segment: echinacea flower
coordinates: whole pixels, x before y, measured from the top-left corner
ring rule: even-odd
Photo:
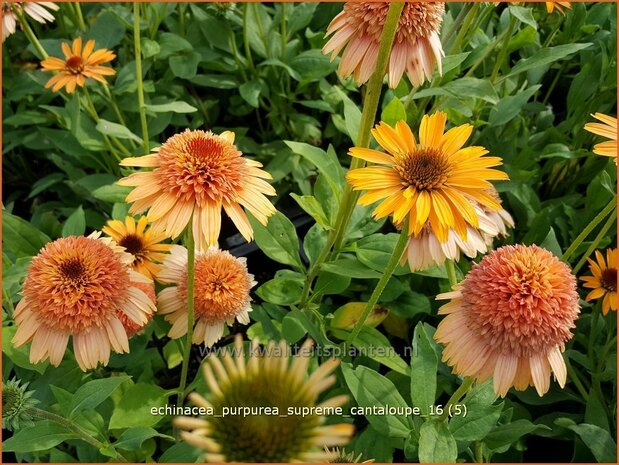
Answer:
[[[497,211],[486,207],[473,201],[474,208],[478,216],[479,227],[475,228],[467,224],[467,230],[466,239],[462,239],[453,228],[449,230],[447,241],[440,242],[432,230],[428,221],[419,234],[410,236],[406,252],[402,257],[402,264],[408,262],[411,271],[423,270],[431,266],[441,265],[447,260],[458,261],[462,252],[470,258],[474,258],[479,254],[485,254],[497,236],[507,236],[507,227],[514,228],[514,223],[510,214],[502,208]],[[488,191],[500,201],[497,192],[493,189]]]
[[[82,39],[78,37],[73,42],[71,47],[64,41],[61,46],[66,59],[50,57],[43,60],[41,64],[43,71],[58,72],[46,83],[45,88],[51,88],[55,92],[64,87],[68,93],[73,93],[77,86],[84,87],[87,78],[92,78],[106,85],[105,76],[113,76],[117,72],[112,68],[101,65],[114,59],[115,55],[112,51],[105,49],[94,50],[95,44],[95,40],[88,40],[82,48]]]
[[[226,252],[213,247],[204,252],[196,254],[195,263],[194,297],[195,326],[192,341],[195,345],[203,343],[209,348],[222,337],[225,324],[232,325],[235,319],[244,325],[250,322],[248,313],[251,309],[250,290],[256,283],[247,270],[245,257],[237,258]],[[187,333],[187,288],[188,276],[187,267],[188,259],[187,248],[174,244],[168,257],[164,260],[162,269],[157,278],[161,283],[174,285],[163,290],[158,294],[159,310],[172,325],[168,335],[174,339],[180,338]]]
[[[373,463],[375,459],[362,460],[363,453],[356,454],[353,452],[348,452],[343,448],[337,447],[331,451],[325,447],[326,452],[332,454],[327,463]]]
[[[17,14],[23,11],[27,16],[40,23],[53,22],[55,18],[48,10],[57,11],[60,7],[52,2],[31,2],[13,1],[15,2],[2,3],[2,43],[7,37],[15,32],[17,21]]]
[[[555,8],[562,14],[565,14],[564,9],[565,8],[570,9],[572,8],[570,2],[562,1],[553,1],[549,2],[545,2],[547,11],[549,14],[553,12]]]
[[[617,119],[613,117],[599,113],[591,115],[596,119],[603,122],[601,123],[587,123],[584,127],[587,131],[610,139],[609,141],[603,142],[595,145],[593,151],[596,154],[609,157],[614,157],[617,163]]]
[[[23,297],[17,305],[13,316],[18,327],[12,342],[18,347],[31,341],[30,362],[36,364],[48,358],[53,366],[58,366],[63,358],[69,338],[73,336],[73,348],[78,364],[83,371],[97,367],[98,363],[107,364],[111,350],[120,353],[129,351],[127,334],[117,314],[121,310],[130,320],[139,325],[146,324],[149,314],[156,311],[154,303],[135,283],[151,283],[146,277],[130,269],[132,257],[109,238],[100,238],[97,231],[88,237],[69,236],[49,243],[32,260],[23,287]]]
[[[160,262],[165,258],[165,254],[170,250],[171,244],[161,244],[167,237],[163,232],[154,232],[146,226],[148,222],[145,216],[140,217],[137,223],[133,217],[127,216],[124,221],[116,220],[112,220],[108,221],[106,226],[102,228],[102,231],[113,239],[120,246],[125,248],[125,251],[133,256],[133,260],[131,267],[136,271],[152,279],[159,273],[161,266],[155,262]]]
[[[359,199],[360,205],[368,205],[383,199],[373,212],[373,216],[378,219],[391,215],[395,224],[403,223],[409,217],[409,235],[419,235],[429,220],[431,230],[439,241],[445,243],[449,238],[449,230],[453,229],[464,241],[467,236],[467,223],[474,228],[479,228],[479,217],[474,207],[475,202],[495,211],[501,210],[500,202],[487,191],[493,187],[489,180],[508,180],[506,173],[491,168],[502,164],[500,157],[483,156],[489,152],[485,148],[477,146],[463,147],[472,132],[472,126],[467,124],[455,127],[444,133],[446,114],[440,111],[430,116],[424,115],[420,128],[420,139],[418,144],[407,122],[399,121],[394,128],[383,122],[376,126],[372,131],[374,138],[387,153],[371,149],[354,147],[350,149],[349,155],[379,165],[350,170],[347,177],[354,190],[368,190]]]
[[[445,10],[444,3],[425,2],[407,2],[404,6],[398,25],[388,64],[388,83],[391,88],[397,87],[405,70],[413,86],[420,86],[426,79],[430,80],[436,63],[440,74],[443,53],[439,32]],[[356,83],[360,85],[368,81],[375,70],[381,37],[389,7],[389,2],[346,2],[342,12],[335,17],[328,27],[326,36],[332,35],[322,50],[323,54],[331,53],[331,62],[344,49],[338,69],[338,73],[345,78],[353,74]]]
[[[28,411],[40,401],[32,397],[35,391],[27,391],[28,383],[22,384],[19,380],[14,379],[2,382],[2,429],[6,429],[10,431],[14,431],[32,425],[33,416]]]
[[[344,405],[349,398],[344,394],[318,402],[318,398],[336,381],[333,372],[338,364],[338,359],[330,359],[318,367],[308,376],[311,341],[306,341],[296,356],[291,356],[290,349],[283,341],[278,344],[271,342],[264,348],[260,348],[255,340],[251,342],[247,362],[241,337],[237,336],[232,354],[227,351],[219,358],[211,353],[203,367],[203,372],[210,391],[206,399],[196,392],[190,394],[189,399],[197,406],[214,412],[201,418],[181,417],[175,419],[174,424],[183,430],[180,436],[188,443],[205,451],[204,459],[209,462],[274,462],[281,463],[304,462],[324,462],[332,455],[322,448],[346,445],[355,429],[352,424],[345,423],[325,425],[329,409],[333,410]],[[265,407],[270,408],[270,412],[258,411]],[[229,414],[222,415],[224,407]]]
[[[610,248],[606,250],[606,261],[604,255],[598,250],[595,251],[596,260],[587,258],[592,276],[587,276],[580,278],[585,282],[584,287],[594,289],[584,298],[587,301],[602,299],[602,306],[603,314],[606,315],[610,310],[617,311],[617,248]]]
[[[153,315],[152,312],[146,315],[148,321],[139,324],[134,321],[121,310],[117,310],[116,314],[124,328],[129,339],[141,332],[152,319]],[[142,291],[150,300],[156,306],[156,295],[154,282],[134,282],[132,285]]]
[[[492,252],[475,265],[454,291],[439,295],[436,299],[452,299],[440,308],[438,314],[447,316],[438,326],[434,337],[437,342],[444,344],[443,359],[458,375],[471,377],[481,383],[492,377],[496,393],[504,398],[512,384],[518,391],[534,385],[540,397],[549,390],[551,369],[561,387],[565,385],[567,372],[562,353],[565,349],[565,343],[572,338],[572,329],[580,311],[576,289],[576,280],[569,267],[550,252],[537,246],[514,245],[502,247]]]
[[[275,189],[263,179],[271,179],[271,175],[260,169],[261,163],[243,157],[234,144],[234,133],[227,131],[218,136],[210,131],[187,130],[170,138],[152,154],[140,157],[123,159],[121,166],[129,166],[155,168],[151,171],[135,173],[120,180],[119,185],[136,187],[127,197],[127,202],[133,203],[129,212],[137,214],[148,210],[147,216],[154,230],[162,230],[174,239],[181,234],[192,218],[193,235],[199,251],[217,245],[221,224],[222,207],[247,241],[252,241],[253,230],[245,212],[243,206],[261,223],[266,225],[269,217],[275,213],[275,208],[265,196],[275,195]]]

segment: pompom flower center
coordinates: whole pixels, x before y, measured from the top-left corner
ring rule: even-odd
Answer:
[[[576,286],[575,279],[566,265],[545,249],[534,246],[527,247],[518,245],[504,247],[487,256],[471,270],[462,284],[462,297],[465,302],[468,315],[466,319],[469,328],[486,340],[487,344],[495,347],[502,353],[527,357],[539,353],[544,353],[550,348],[563,345],[572,336],[570,331],[578,314],[578,297],[575,291]]]
[[[77,75],[82,73],[84,69],[84,60],[79,56],[72,56],[66,60],[66,68],[73,74]]]
[[[195,199],[199,206],[227,201],[235,201],[238,193],[241,189],[243,178],[248,175],[248,169],[240,151],[223,137],[207,132],[197,130],[178,134],[169,139],[159,150],[160,166],[156,171],[161,179],[160,184],[163,190],[186,200]]]
[[[249,299],[249,293],[251,286],[251,280],[244,265],[231,255],[220,252],[203,255],[196,260],[195,271],[195,278],[194,301],[196,317],[203,317],[210,324],[222,323],[235,318],[245,307]],[[187,274],[185,273],[178,290],[180,296],[186,301],[187,295]]]
[[[407,154],[400,160],[397,161],[394,167],[402,180],[403,187],[413,187],[420,191],[425,190],[432,190],[437,188],[444,184],[448,178],[450,165],[447,160],[438,149],[428,147],[419,149],[413,153]]]
[[[24,295],[38,319],[49,328],[74,334],[95,326],[100,327],[106,321],[115,315],[119,303],[125,299],[129,288],[129,275],[127,267],[112,249],[99,240],[85,237],[67,237],[48,244],[33,260],[24,287]]]
[[[607,268],[602,271],[601,280],[601,284],[603,288],[611,292],[615,292],[617,289],[617,269],[613,268]]]

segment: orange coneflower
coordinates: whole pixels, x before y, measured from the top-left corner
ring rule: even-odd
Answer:
[[[160,265],[154,262],[161,262],[165,257],[165,253],[170,250],[171,244],[160,244],[167,236],[161,232],[154,232],[149,228],[147,228],[147,219],[144,215],[138,220],[137,225],[133,217],[127,216],[124,222],[119,220],[110,220],[102,230],[106,234],[112,238],[129,253],[133,256],[132,268],[138,272],[152,279],[160,272]]]
[[[431,80],[435,64],[441,73],[441,59],[444,55],[439,36],[439,32],[445,8],[443,3],[411,2],[405,4],[399,22],[388,64],[388,81],[391,88],[396,88],[405,70],[413,86],[420,86],[426,79]],[[339,74],[344,78],[353,74],[356,82],[360,85],[368,81],[375,69],[378,56],[379,45],[390,2],[346,2],[342,12],[335,17],[328,27],[326,36],[333,34],[322,50],[324,54],[331,53],[331,61],[345,48],[338,69]]]
[[[205,252],[197,254],[195,262],[194,307],[196,324],[194,330],[192,342],[196,344],[204,343],[209,348],[222,337],[225,324],[232,325],[235,319],[244,324],[248,324],[251,298],[249,294],[251,289],[256,283],[247,271],[245,258],[236,258],[229,253],[212,247]],[[178,245],[174,245],[168,257],[164,260],[162,270],[158,276],[159,282],[175,285],[162,290],[158,295],[159,313],[166,314],[166,318],[172,325],[168,335],[174,339],[180,338],[187,333],[188,326],[187,309],[187,266],[188,258],[187,249]]]
[[[563,7],[564,8],[570,9],[572,8],[570,2],[560,1],[552,1],[550,2],[545,2],[547,11],[548,13],[552,13],[554,11],[555,7],[560,13],[565,14]]]
[[[111,350],[120,353],[129,351],[127,334],[117,315],[119,311],[124,313],[128,319],[139,325],[146,324],[149,315],[155,311],[155,305],[135,283],[150,283],[147,278],[129,268],[132,258],[110,238],[100,238],[98,232],[86,237],[73,236],[59,239],[46,245],[31,262],[23,288],[23,297],[15,309],[14,318],[18,328],[12,342],[17,347],[31,341],[30,360],[33,364],[49,358],[52,365],[58,366],[63,358],[69,338],[73,336],[73,346],[77,362],[82,370],[96,368],[99,362],[107,364]]]
[[[147,324],[152,320],[153,314],[151,313],[146,315],[148,321],[139,324],[130,318],[121,310],[117,310],[117,316],[126,331],[128,339],[132,337],[144,329]],[[133,286],[143,291],[153,304],[156,305],[156,301],[155,284],[152,282],[134,282]]]
[[[548,251],[535,245],[527,246],[503,246],[492,252],[475,265],[454,291],[439,295],[436,299],[453,299],[439,309],[439,314],[448,315],[437,327],[434,339],[445,345],[442,358],[459,375],[472,377],[482,383],[493,375],[495,392],[504,397],[512,385],[519,391],[533,384],[540,396],[548,391],[552,369],[560,386],[565,386],[567,371],[562,354],[565,344],[572,336],[571,330],[580,311],[576,289],[576,280],[568,266]]]
[[[275,195],[274,188],[263,179],[271,179],[271,175],[260,169],[260,163],[243,157],[234,144],[234,133],[227,131],[218,136],[210,131],[187,130],[170,138],[152,154],[135,158],[126,158],[120,164],[124,166],[153,167],[152,171],[135,173],[119,181],[120,185],[137,187],[127,196],[127,202],[133,202],[130,212],[137,214],[149,209],[147,216],[154,230],[163,230],[170,236],[174,238],[181,234],[193,216],[192,228],[198,251],[217,245],[221,224],[221,213],[222,207],[247,241],[252,241],[253,231],[242,206],[246,208],[257,220],[266,225],[268,218],[276,211],[265,195]]]
[[[598,249],[595,253],[597,261],[587,258],[589,262],[589,268],[593,276],[586,276],[581,279],[585,282],[584,287],[593,289],[586,297],[586,301],[596,300],[603,298],[602,305],[603,314],[606,315],[610,310],[617,311],[617,249],[610,248],[606,250],[606,261],[603,255]]]
[[[489,180],[509,179],[505,173],[491,168],[502,164],[500,157],[484,157],[489,152],[481,146],[462,147],[472,132],[472,126],[467,124],[453,128],[443,134],[447,115],[441,111],[430,116],[424,115],[420,128],[420,140],[418,144],[409,126],[403,121],[399,121],[394,128],[383,122],[376,126],[372,131],[374,138],[388,153],[366,148],[352,148],[349,153],[353,156],[383,166],[373,166],[351,170],[346,177],[355,190],[369,190],[358,199],[361,205],[368,205],[385,198],[372,213],[378,219],[392,214],[395,223],[400,224],[409,216],[409,235],[418,235],[429,220],[431,229],[441,243],[447,242],[450,229],[454,229],[462,239],[466,239],[467,223],[474,228],[479,228],[479,219],[474,207],[474,201],[496,212],[502,208],[500,202],[487,191],[493,187]]]
[[[111,76],[116,73],[114,69],[101,65],[114,59],[115,55],[112,51],[105,49],[101,49],[94,51],[95,41],[90,39],[82,48],[82,38],[76,38],[73,42],[71,47],[65,42],[62,43],[62,50],[65,56],[65,60],[55,57],[49,57],[40,62],[44,71],[55,71],[59,72],[46,83],[45,88],[51,88],[55,92],[64,87],[68,93],[73,93],[77,86],[84,87],[87,78],[91,78],[106,84],[105,76]]]
[[[615,162],[617,162],[617,119],[613,117],[605,115],[601,113],[595,113],[592,116],[603,123],[587,123],[584,127],[587,131],[607,138],[611,140],[597,144],[594,147],[593,152],[599,155],[615,158]]]
[[[333,454],[323,448],[347,445],[355,427],[349,423],[326,424],[326,411],[345,405],[348,400],[347,394],[325,398],[325,391],[336,382],[333,372],[339,364],[339,359],[329,359],[308,373],[312,355],[312,341],[307,339],[295,356],[285,342],[271,342],[261,349],[256,340],[252,341],[246,358],[241,336],[237,335],[233,349],[210,354],[202,366],[205,380],[209,388],[207,398],[195,392],[189,395],[190,402],[215,413],[198,417],[177,417],[173,424],[182,429],[181,436],[188,443],[204,451],[204,460],[211,463],[249,462],[268,463],[326,462]],[[280,414],[265,414],[258,411],[258,406],[268,406]],[[224,408],[234,414],[222,414]]]
[[[474,208],[478,216],[479,227],[475,228],[467,224],[466,239],[462,239],[453,228],[449,230],[448,239],[444,242],[440,242],[432,230],[428,221],[419,234],[411,236],[408,243],[407,251],[402,258],[402,264],[407,261],[412,272],[430,267],[443,264],[446,260],[459,261],[461,252],[473,259],[480,253],[486,253],[496,237],[507,235],[507,227],[514,228],[514,223],[510,214],[502,208],[498,211],[490,209],[476,202],[473,202]],[[499,200],[498,193],[493,189],[488,192]]]
[[[15,32],[17,21],[17,14],[23,10],[29,17],[38,22],[43,24],[47,22],[53,22],[55,18],[48,10],[57,11],[60,7],[52,2],[30,2],[15,1],[8,3],[2,2],[2,43],[7,37]]]

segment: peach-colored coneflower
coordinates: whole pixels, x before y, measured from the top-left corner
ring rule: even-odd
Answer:
[[[328,412],[347,403],[348,395],[325,398],[325,391],[335,383],[336,378],[333,374],[339,363],[339,359],[329,359],[308,373],[312,358],[311,339],[306,341],[295,356],[285,342],[269,342],[266,347],[260,348],[256,340],[251,342],[246,358],[241,336],[237,335],[233,349],[210,354],[202,367],[208,390],[207,399],[196,392],[189,394],[192,404],[214,412],[200,417],[177,417],[173,423],[182,430],[181,437],[190,444],[204,451],[204,461],[212,463],[250,462],[265,463],[289,463],[324,462],[334,455],[324,448],[347,445],[355,427],[349,423],[326,424]],[[270,414],[259,410],[265,406],[272,407]],[[228,414],[222,414],[226,408]]]
[[[48,10],[57,11],[60,7],[52,2],[31,2],[13,1],[8,3],[2,2],[2,43],[7,37],[15,32],[17,21],[17,14],[23,11],[27,16],[40,23],[53,22],[55,18]]]
[[[443,264],[446,260],[459,261],[461,253],[473,259],[479,254],[486,253],[496,237],[507,235],[507,228],[514,228],[514,223],[512,217],[507,211],[503,209],[496,211],[474,202],[474,207],[478,217],[479,225],[477,229],[467,224],[467,230],[466,239],[462,239],[453,228],[449,230],[447,241],[440,242],[432,230],[428,221],[419,234],[410,236],[406,252],[402,258],[402,264],[408,262],[411,271],[422,270],[431,266],[437,266]],[[498,199],[497,191],[491,190],[492,195]]]
[[[400,19],[388,63],[388,83],[391,88],[397,87],[405,70],[413,86],[420,86],[426,79],[430,80],[436,63],[440,74],[443,52],[439,36],[439,32],[445,8],[444,3],[418,2],[405,3]],[[360,85],[368,81],[376,67],[380,42],[389,7],[389,2],[346,2],[342,12],[335,17],[328,27],[326,36],[333,35],[322,49],[324,54],[331,53],[331,61],[344,49],[338,70],[339,74],[345,78],[352,74],[356,82]]]
[[[601,113],[596,113],[591,116],[603,123],[587,123],[584,127],[587,131],[610,139],[609,141],[603,142],[595,145],[592,151],[596,154],[609,157],[614,157],[616,164],[617,162],[617,118],[612,117]]]
[[[124,159],[120,165],[155,168],[151,171],[135,173],[119,181],[120,185],[136,187],[127,197],[127,201],[133,203],[129,212],[137,214],[148,210],[147,216],[154,230],[162,230],[174,238],[181,234],[192,218],[193,234],[199,251],[217,245],[221,224],[222,207],[247,241],[252,241],[253,230],[242,207],[246,208],[257,220],[266,225],[269,217],[275,213],[275,208],[265,195],[275,195],[275,189],[263,179],[271,179],[270,174],[262,170],[259,162],[245,158],[234,144],[234,133],[227,131],[218,136],[210,131],[187,130],[170,138],[151,155]]]
[[[553,1],[549,2],[545,2],[547,11],[548,13],[552,13],[555,9],[561,13],[561,14],[565,14],[564,8],[570,9],[572,8],[570,2],[562,1]]]
[[[434,339],[445,345],[442,358],[459,375],[472,377],[480,383],[494,376],[494,391],[504,397],[512,385],[519,391],[533,385],[541,397],[549,389],[551,369],[561,387],[565,386],[567,371],[562,354],[566,342],[572,338],[571,330],[580,311],[576,289],[576,280],[568,266],[548,251],[535,245],[527,246],[503,246],[492,252],[475,265],[454,291],[439,295],[436,299],[453,299],[439,309],[439,314],[447,316],[438,326]]]
[[[102,228],[103,232],[112,238],[129,253],[133,256],[132,268],[138,272],[152,279],[160,272],[160,265],[154,262],[160,262],[165,258],[165,254],[170,250],[171,244],[161,244],[167,237],[163,232],[155,232],[147,227],[148,222],[145,216],[140,217],[137,223],[133,217],[127,216],[124,222],[119,220],[112,220],[108,221],[106,226]]]
[[[473,130],[472,126],[467,124],[452,128],[445,133],[446,113],[438,112],[430,116],[425,115],[421,121],[419,144],[416,140],[409,126],[403,121],[399,121],[394,128],[382,122],[372,130],[373,137],[387,153],[371,149],[354,147],[350,149],[349,155],[379,165],[350,170],[347,177],[354,190],[368,190],[359,199],[359,204],[368,205],[384,199],[372,213],[377,220],[392,214],[394,223],[399,224],[409,217],[409,235],[418,235],[428,221],[433,232],[441,243],[447,242],[450,229],[454,229],[464,241],[467,236],[467,223],[474,228],[479,228],[479,219],[474,207],[474,201],[496,212],[502,208],[499,201],[487,191],[493,187],[489,181],[509,179],[506,173],[491,168],[502,164],[501,158],[485,156],[488,152],[485,148],[477,146],[463,147]]]
[[[598,250],[595,251],[596,260],[587,258],[592,276],[587,276],[580,278],[585,282],[584,287],[593,289],[586,297],[586,301],[602,299],[602,309],[604,316],[610,311],[617,311],[617,248],[610,248],[606,250],[606,261],[604,255]]]
[[[205,252],[196,254],[195,263],[194,296],[195,325],[192,342],[196,344],[204,343],[209,348],[222,337],[225,324],[232,325],[235,319],[244,325],[250,322],[248,313],[251,309],[250,290],[256,283],[247,271],[245,258],[236,258],[228,252],[212,247]],[[159,310],[172,325],[168,335],[174,339],[180,338],[187,333],[187,284],[188,280],[187,267],[188,259],[187,248],[174,244],[169,255],[164,261],[158,279],[161,283],[174,285],[163,290],[158,294]]]
[[[77,86],[84,87],[87,78],[92,78],[106,85],[105,76],[113,76],[117,72],[112,68],[100,65],[110,62],[115,58],[115,54],[111,51],[107,49],[102,49],[94,50],[95,44],[95,40],[88,40],[82,48],[82,39],[78,37],[73,42],[71,47],[64,41],[61,46],[66,59],[50,57],[43,60],[41,64],[43,71],[58,72],[46,83],[45,88],[51,88],[55,92],[64,87],[68,93],[73,93]]]
[[[139,324],[131,319],[122,311],[118,309],[117,316],[125,330],[129,339],[144,329],[147,324],[152,320],[153,314],[151,313],[147,314],[147,321],[143,323]],[[156,305],[156,299],[155,284],[152,282],[135,282],[131,285],[143,291],[154,305]]]
[[[147,278],[129,268],[132,258],[110,238],[100,238],[100,233],[96,232],[87,237],[70,236],[48,243],[32,261],[22,291],[23,297],[15,309],[14,318],[18,328],[12,342],[17,347],[31,341],[30,363],[37,363],[48,358],[53,366],[58,366],[63,358],[69,338],[73,336],[73,347],[76,359],[82,370],[96,368],[99,362],[106,366],[111,350],[120,353],[129,352],[127,334],[117,315],[119,311],[124,313],[130,320],[139,325],[145,324],[149,314],[156,310],[153,302],[135,283],[150,283]]]

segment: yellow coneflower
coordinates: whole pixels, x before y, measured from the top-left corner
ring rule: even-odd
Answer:
[[[552,1],[550,2],[545,2],[547,11],[549,14],[553,12],[555,8],[562,14],[565,14],[564,8],[570,9],[572,8],[570,2],[562,1]]]
[[[196,344],[204,343],[209,348],[222,337],[225,324],[232,325],[235,319],[244,325],[250,322],[248,313],[251,309],[250,290],[256,283],[247,271],[245,258],[236,258],[228,252],[213,248],[208,249],[205,253],[198,253],[195,260],[194,296],[195,326],[192,342]],[[187,249],[181,246],[174,245],[169,256],[164,260],[162,269],[157,278],[161,283],[174,285],[163,290],[158,294],[159,314],[166,314],[166,320],[173,324],[168,336],[174,339],[180,338],[187,333],[187,266],[188,258]]]
[[[405,70],[413,86],[420,86],[426,79],[430,80],[436,63],[440,72],[443,52],[439,36],[439,32],[445,10],[444,3],[418,2],[405,3],[399,22],[388,65],[388,83],[391,88],[397,87]],[[389,2],[346,2],[342,12],[335,17],[328,27],[326,36],[333,35],[323,48],[323,54],[331,53],[331,61],[345,48],[338,69],[339,74],[345,78],[353,74],[355,80],[359,85],[368,81],[375,69],[381,37],[389,7]]]
[[[335,358],[323,363],[308,377],[311,341],[305,343],[296,356],[290,356],[290,349],[283,341],[276,345],[273,341],[262,349],[253,340],[246,362],[242,340],[238,335],[231,355],[227,351],[221,359],[211,354],[203,365],[204,376],[211,392],[207,399],[196,393],[189,394],[189,399],[197,406],[212,410],[212,414],[200,418],[180,417],[174,421],[175,425],[184,430],[180,435],[185,441],[205,451],[205,460],[209,462],[274,462],[281,463],[304,462],[324,462],[333,455],[323,447],[343,446],[349,441],[354,429],[352,424],[343,423],[331,425],[324,425],[328,414],[325,410],[343,406],[349,398],[345,395],[336,396],[318,403],[318,399],[336,380],[332,373],[339,363]],[[269,413],[257,411],[260,406],[272,408]],[[223,416],[224,407],[229,414]]]
[[[30,363],[37,363],[49,358],[51,365],[58,366],[63,358],[69,338],[73,336],[73,348],[77,362],[82,370],[96,368],[99,362],[107,364],[111,350],[120,353],[129,351],[127,334],[118,316],[118,312],[124,313],[128,319],[141,326],[148,321],[148,315],[156,311],[155,305],[136,284],[151,282],[147,278],[130,269],[132,258],[110,238],[100,238],[98,232],[86,237],[73,236],[59,239],[46,245],[31,262],[23,288],[23,297],[15,308],[14,318],[18,327],[12,342],[17,347],[32,341],[30,352]]]
[[[198,251],[217,245],[221,224],[222,207],[247,241],[252,241],[253,230],[242,207],[246,208],[257,220],[266,225],[269,217],[275,213],[275,208],[265,196],[275,194],[273,187],[264,180],[272,177],[260,168],[260,163],[243,157],[234,144],[234,133],[227,131],[219,135],[209,131],[187,130],[170,138],[152,154],[141,157],[124,159],[120,165],[155,168],[151,171],[135,173],[120,180],[117,184],[136,187],[127,197],[127,201],[133,203],[129,212],[137,214],[148,210],[147,216],[154,230],[162,230],[174,238],[180,235],[193,216],[192,228]]]
[[[68,93],[73,93],[77,86],[84,87],[87,78],[92,78],[106,85],[105,76],[111,76],[116,73],[114,69],[101,65],[114,59],[115,55],[112,51],[105,49],[94,50],[95,44],[95,40],[89,40],[82,48],[82,38],[76,38],[73,42],[71,47],[65,42],[62,43],[62,50],[66,58],[49,57],[40,62],[44,71],[55,71],[59,72],[46,83],[45,88],[51,88],[55,92],[64,87]]]
[[[603,142],[595,145],[593,151],[596,154],[609,157],[614,157],[617,163],[617,119],[613,117],[599,113],[591,115],[596,119],[603,122],[601,123],[587,123],[584,127],[587,131],[610,139],[609,141]]]
[[[518,245],[502,247],[492,252],[475,265],[454,291],[439,295],[436,299],[452,299],[439,309],[439,314],[448,316],[438,325],[434,338],[444,345],[443,360],[459,375],[472,377],[481,383],[493,376],[495,393],[504,397],[512,385],[519,391],[533,385],[541,396],[549,390],[551,369],[561,387],[565,386],[567,371],[562,354],[566,342],[572,338],[572,329],[580,311],[576,289],[576,280],[568,266],[548,251],[535,245],[529,246]]]
[[[580,278],[585,282],[584,287],[594,289],[584,298],[587,301],[603,299],[602,304],[603,315],[607,315],[610,310],[617,311],[617,249],[610,248],[606,250],[606,260],[600,251],[596,249],[596,260],[587,258],[592,276],[587,276]]]
[[[160,265],[154,262],[160,262],[165,258],[167,251],[168,253],[172,245],[160,243],[168,237],[163,232],[154,232],[147,226],[148,222],[145,216],[140,217],[137,223],[133,217],[127,216],[124,221],[116,220],[112,220],[108,221],[106,226],[102,228],[103,232],[114,239],[119,245],[125,248],[126,252],[133,256],[133,261],[131,265],[134,270],[152,279],[160,272]]]
[[[500,157],[483,156],[489,152],[484,148],[476,146],[463,147],[472,132],[472,126],[467,124],[453,128],[445,133],[446,113],[438,112],[430,116],[423,116],[420,128],[420,140],[418,144],[409,126],[403,121],[399,121],[394,128],[383,122],[371,130],[374,137],[386,153],[371,149],[353,147],[348,154],[379,165],[351,170],[346,177],[355,190],[368,190],[359,199],[359,204],[368,205],[385,198],[372,213],[378,219],[392,214],[394,223],[399,224],[409,217],[409,235],[418,235],[429,220],[430,228],[441,243],[447,242],[450,229],[454,229],[462,239],[466,239],[468,223],[474,228],[479,228],[479,220],[473,201],[495,211],[501,210],[500,202],[487,191],[493,187],[489,180],[508,180],[506,173],[491,168],[502,164]]]

